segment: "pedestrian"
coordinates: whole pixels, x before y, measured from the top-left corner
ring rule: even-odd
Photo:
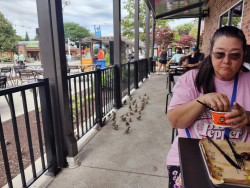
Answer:
[[[99,47],[99,50],[97,56],[98,59],[104,59],[104,50],[103,52],[102,47]]]
[[[14,65],[16,65],[18,61],[18,56],[16,52],[14,55]]]
[[[164,73],[162,74],[166,75],[166,70],[167,56],[167,51],[165,51],[165,47],[162,47],[161,50],[160,55],[159,53],[160,59],[158,65],[159,65],[158,68],[157,75],[159,75],[159,72],[162,65],[163,65],[164,71]]]
[[[22,60],[24,60],[24,56],[22,52],[21,52],[19,56],[19,65],[25,65],[24,61]]]

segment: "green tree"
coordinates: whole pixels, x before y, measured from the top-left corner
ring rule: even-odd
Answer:
[[[25,41],[30,41],[30,39],[28,35],[28,32],[26,30]]]
[[[90,30],[85,27],[81,26],[80,25],[80,24],[73,22],[66,22],[65,21],[64,26],[65,40],[67,44],[68,41],[67,40],[69,37],[70,41],[78,41],[82,39],[82,38],[89,37],[93,36],[93,35],[90,31]],[[77,45],[79,45],[78,43]]]
[[[13,28],[12,24],[7,20],[1,12],[0,13],[0,52],[4,52],[13,51],[15,48],[16,37],[15,32],[16,32]]]
[[[34,38],[34,39],[31,40],[33,41],[38,41],[39,40],[38,35],[37,33],[35,37]]]
[[[128,15],[124,17],[121,21],[121,35],[129,39],[134,39],[134,16],[135,18],[134,9],[134,0],[128,0],[125,2],[123,2],[123,9],[127,10],[128,14]],[[139,5],[140,3],[139,10],[139,39],[144,42],[145,42],[146,28],[146,5],[145,0],[139,0]],[[156,27],[163,27],[167,26],[168,22],[173,21],[171,20],[157,20],[156,23]],[[150,22],[150,28],[152,28],[152,22]]]
[[[176,42],[176,40],[180,40],[180,37],[182,36],[180,36],[178,31],[177,30],[174,34],[174,38],[173,38]]]
[[[184,23],[186,24],[179,25],[174,28],[174,29],[178,31],[180,36],[185,35],[189,35],[189,33],[193,27],[194,24],[192,23]]]
[[[198,27],[194,24],[192,29],[190,30],[189,35],[193,35],[196,39],[197,37]]]
[[[23,36],[16,35],[16,41],[25,41],[24,37],[23,39],[22,37]]]

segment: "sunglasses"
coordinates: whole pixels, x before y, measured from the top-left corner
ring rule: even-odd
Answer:
[[[232,53],[228,54],[228,55],[231,60],[239,60],[242,56],[244,54],[238,53]],[[212,53],[216,59],[224,59],[227,54],[223,52],[212,52]]]

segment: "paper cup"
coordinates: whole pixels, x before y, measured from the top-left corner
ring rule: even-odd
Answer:
[[[230,123],[226,123],[227,120],[231,119],[231,117],[225,117],[225,115],[229,112],[218,112],[212,111],[212,113],[213,125],[221,127],[230,127],[233,125]]]

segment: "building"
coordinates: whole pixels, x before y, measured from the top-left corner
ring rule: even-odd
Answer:
[[[19,41],[17,45],[18,54],[20,54],[22,52],[26,58],[32,58],[36,61],[40,61],[41,59],[39,43],[39,41]],[[75,47],[71,46],[70,51],[70,53],[72,57],[76,57],[76,53],[79,49]],[[69,45],[65,44],[65,53],[67,56],[68,52],[68,46]]]
[[[248,44],[250,44],[250,4],[249,0],[209,0],[205,6],[205,10],[209,8],[210,12],[208,17],[205,17],[204,32],[202,48],[202,51],[207,55],[209,54],[210,42],[215,31],[220,27],[231,25],[239,28],[242,29],[246,37],[247,43]]]

